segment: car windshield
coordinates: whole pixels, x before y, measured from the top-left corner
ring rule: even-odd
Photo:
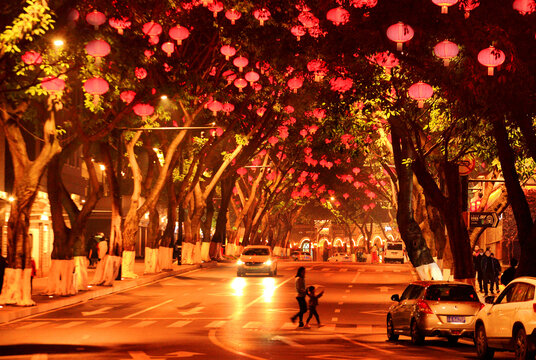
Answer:
[[[387,249],[390,250],[403,250],[403,245],[401,244],[387,244]]]
[[[262,256],[269,255],[269,249],[265,248],[249,248],[251,249],[246,249],[243,253],[243,255],[258,255]]]
[[[441,301],[452,301],[475,302],[479,301],[477,294],[475,292],[473,287],[469,285],[456,285],[444,284],[442,285],[433,285],[429,286],[426,292],[425,298],[426,300]]]

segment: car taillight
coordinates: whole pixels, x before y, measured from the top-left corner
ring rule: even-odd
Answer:
[[[480,303],[480,310],[485,307],[485,304],[484,303]]]
[[[427,302],[423,300],[419,300],[417,303],[417,308],[418,306],[419,311],[428,314],[433,314],[433,312],[431,308],[429,306]]]
[[[533,303],[533,311],[536,312],[536,303]]]

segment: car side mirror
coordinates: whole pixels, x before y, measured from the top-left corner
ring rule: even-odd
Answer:
[[[395,294],[391,296],[391,300],[393,301],[400,302],[400,298],[398,294]]]
[[[495,297],[493,296],[489,296],[485,297],[485,303],[488,304],[493,304],[495,300]]]

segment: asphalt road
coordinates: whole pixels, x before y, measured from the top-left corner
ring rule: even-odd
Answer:
[[[217,268],[202,269],[108,296],[0,326],[0,359],[44,360],[49,359],[129,359],[141,360],[156,359],[368,359],[475,359],[475,352],[471,342],[464,340],[452,346],[443,339],[427,339],[424,346],[416,347],[411,345],[408,338],[402,336],[398,342],[387,342],[385,334],[385,316],[393,293],[401,293],[407,283],[414,278],[409,265],[365,264],[347,264],[280,262],[276,278],[257,276],[237,278],[233,264],[220,264]],[[302,265],[306,266],[306,283],[326,291],[317,309],[324,327],[318,327],[313,319],[311,329],[300,329],[289,320],[297,310],[294,285],[294,278],[297,268]],[[512,354],[497,354],[497,359],[512,359]]]

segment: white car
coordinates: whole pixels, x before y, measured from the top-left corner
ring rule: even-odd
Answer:
[[[386,244],[383,257],[383,262],[386,263],[394,263],[392,262],[404,263],[404,250],[402,241],[393,241],[395,242],[388,241]]]
[[[337,253],[331,257],[328,258],[328,262],[352,262],[352,259],[350,255],[343,253]]]
[[[295,261],[311,261],[312,259],[312,258],[310,254],[311,253],[299,251],[296,251],[291,254],[291,258]]]
[[[249,273],[266,273],[270,276],[277,276],[277,259],[273,256],[271,248],[269,246],[261,245],[252,245],[244,248],[243,252],[237,262],[237,276],[243,276]]]
[[[495,299],[491,296],[485,299],[486,305],[477,315],[475,323],[475,343],[478,359],[492,359],[496,350],[501,351],[515,351],[515,359],[534,359],[536,352],[536,304],[535,297],[536,277],[521,277],[512,281]]]

